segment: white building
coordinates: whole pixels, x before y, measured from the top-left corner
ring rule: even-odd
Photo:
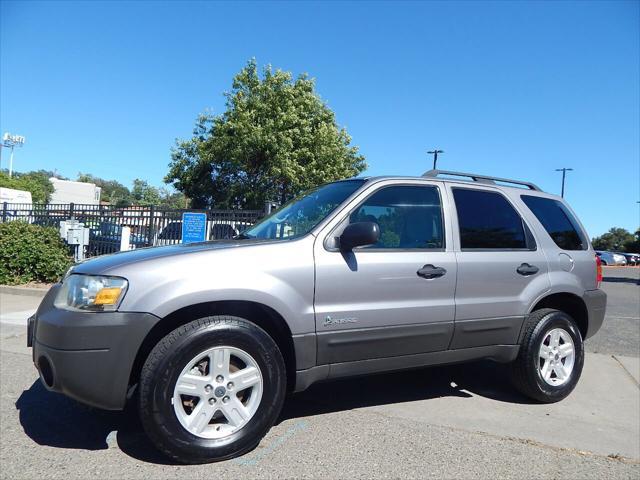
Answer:
[[[59,179],[51,176],[50,181],[54,187],[54,191],[50,198],[49,204],[66,204],[70,203],[81,204],[89,204],[96,205],[100,204],[101,188],[92,183],[79,182]]]

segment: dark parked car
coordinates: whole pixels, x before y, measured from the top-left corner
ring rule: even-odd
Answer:
[[[182,221],[176,221],[170,223],[161,230],[154,244],[156,246],[161,246],[181,243],[182,239]],[[239,233],[233,225],[226,223],[215,223],[209,222],[209,240],[233,239]]]
[[[110,222],[102,222],[96,229],[92,228],[90,232],[89,255],[92,256],[113,253],[120,251],[121,233],[122,225]],[[134,249],[148,246],[144,236],[132,233],[130,237],[130,243]]]

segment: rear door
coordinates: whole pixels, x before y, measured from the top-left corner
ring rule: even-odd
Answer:
[[[458,271],[455,300],[456,304],[455,329],[451,345],[452,349],[499,344],[515,344],[531,301],[550,289],[547,259],[529,227],[516,207],[503,192],[496,188],[448,184],[454,204],[456,252]]]

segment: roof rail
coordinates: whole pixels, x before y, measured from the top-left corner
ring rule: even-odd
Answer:
[[[504,183],[527,187],[528,189],[536,191],[542,191],[538,186],[530,182],[526,182],[522,181],[496,177],[460,172],[441,170],[429,170],[422,175],[423,177],[434,178],[443,175],[457,177],[466,177],[475,182],[490,184]]]

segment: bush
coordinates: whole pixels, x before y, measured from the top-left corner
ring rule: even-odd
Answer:
[[[3,187],[31,192],[33,203],[48,203],[50,197],[54,190],[53,184],[50,182],[48,172],[41,171],[24,173],[15,172],[14,176],[10,178],[5,172],[0,172],[0,187]]]
[[[54,228],[32,225],[19,220],[0,224],[0,284],[16,285],[33,281],[42,282],[55,282],[61,278],[72,263],[72,258],[67,245],[60,239],[58,231]]]

